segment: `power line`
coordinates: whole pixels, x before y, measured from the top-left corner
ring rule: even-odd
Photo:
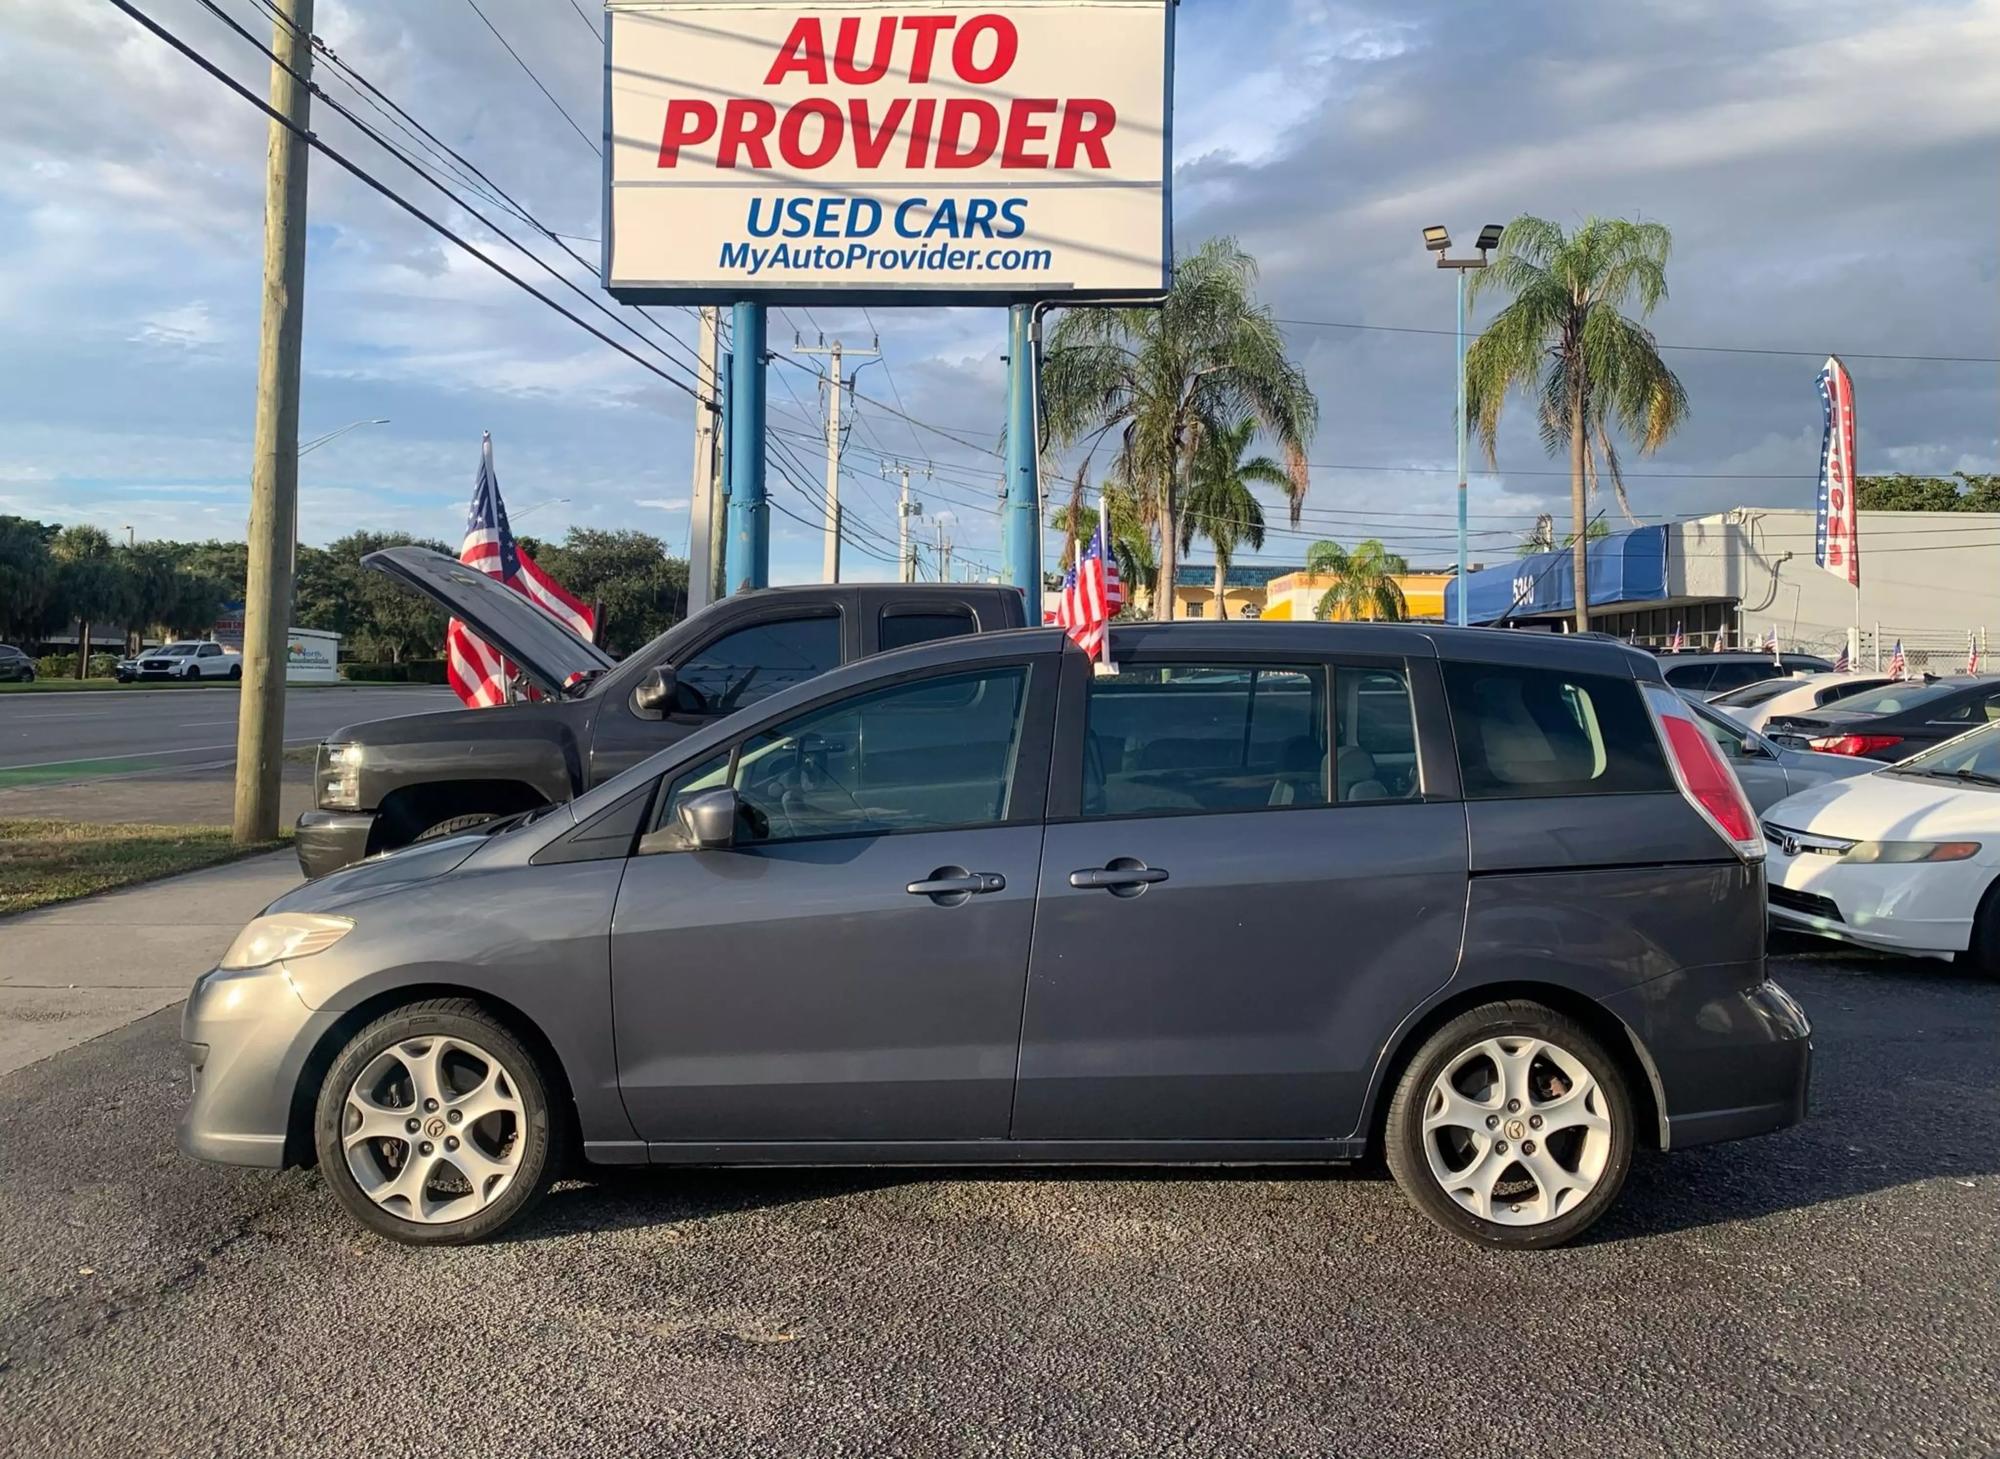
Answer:
[[[537,88],[592,151],[601,158],[602,152],[598,145],[583,129],[569,112],[540,79],[479,6],[476,0],[465,0]]]
[[[307,130],[300,129],[188,43],[127,0],[107,1],[254,107],[295,134],[348,173],[571,322],[669,384],[695,398],[696,390],[608,335],[539,290],[504,265]]]
[[[1837,353],[1845,360],[1861,359],[1883,361],[1970,364],[2000,364],[2000,357],[1981,357],[1953,355],[1879,353],[1656,343],[1655,348],[1663,350],[1744,355],[1760,355],[1823,359],[1829,353]],[[1368,324],[1352,322],[1280,317],[1274,322],[1295,326],[1437,337],[1456,338],[1456,330]]]
[[[603,38],[602,34],[577,2],[577,0],[569,0],[571,7],[589,30],[594,40],[601,42]]]

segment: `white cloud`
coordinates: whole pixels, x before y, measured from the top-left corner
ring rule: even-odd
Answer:
[[[181,351],[206,351],[220,343],[222,334],[204,302],[195,301],[167,310],[158,312],[141,319],[136,331],[127,338],[133,343]]]

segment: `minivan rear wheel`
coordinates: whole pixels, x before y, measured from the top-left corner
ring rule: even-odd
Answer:
[[[459,1245],[486,1240],[519,1217],[541,1196],[559,1165],[566,1124],[552,1115],[548,1082],[533,1055],[506,1027],[472,999],[431,999],[393,1011],[360,1030],[338,1055],[321,1086],[315,1113],[315,1143],[322,1176],[348,1213],[376,1233],[410,1245]]]
[[[1388,1112],[1385,1139],[1388,1167],[1412,1204],[1442,1227],[1482,1246],[1511,1250],[1547,1248],[1571,1241],[1594,1223],[1615,1200],[1629,1169],[1635,1127],[1631,1096],[1621,1069],[1589,1031],[1571,1018],[1531,1001],[1484,1004],[1454,1018],[1424,1042],[1401,1076]]]

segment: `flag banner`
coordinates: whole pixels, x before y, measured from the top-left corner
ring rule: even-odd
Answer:
[[[1908,662],[1902,643],[1900,639],[1895,641],[1887,669],[1888,676],[1894,680],[1905,680],[1908,676]]]
[[[1125,603],[1125,592],[1115,556],[1108,549],[1102,512],[1096,529],[1064,578],[1056,607],[1045,613],[1045,620],[1063,628],[1069,638],[1091,655],[1108,660],[1109,625]]]
[[[1668,641],[1666,651],[1672,654],[1678,654],[1685,650],[1687,643],[1687,638],[1681,624],[1677,622],[1674,631]]]
[[[490,433],[482,439],[481,463],[459,561],[501,580],[585,639],[594,637],[593,612],[548,575],[522,550],[511,532],[494,467]],[[506,703],[514,667],[455,617],[449,622],[446,645],[446,675],[451,688],[469,708],[490,707]]]
[[[1856,422],[1853,384],[1848,371],[1836,356],[1829,356],[1817,379],[1823,406],[1823,435],[1817,495],[1815,562],[1820,567],[1859,589],[1858,528],[1855,488]]]

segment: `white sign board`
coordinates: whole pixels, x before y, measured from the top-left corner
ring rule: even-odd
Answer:
[[[287,639],[286,682],[291,683],[333,683],[338,681],[337,664],[340,636],[331,632],[292,628]]]
[[[1171,270],[1171,0],[1011,0],[984,6],[830,0],[792,5],[750,0],[609,0],[606,31],[604,286],[625,302],[820,301],[944,303],[1074,297],[1132,298],[1161,293]]]

